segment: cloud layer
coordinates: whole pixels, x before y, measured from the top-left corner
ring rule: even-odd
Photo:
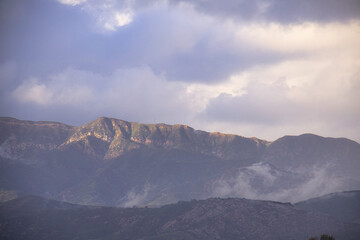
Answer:
[[[274,140],[282,135],[309,132],[327,136],[343,136],[359,141],[360,131],[360,71],[360,31],[359,2],[354,0],[338,1],[212,1],[176,1],[154,0],[150,1],[132,0],[127,1],[67,0],[49,1],[45,0],[17,1],[3,0],[1,4],[1,19],[0,30],[3,40],[1,44],[0,67],[1,87],[0,114],[24,119],[61,121],[72,124],[82,124],[100,116],[106,115],[132,121],[151,122],[184,123],[203,130],[228,132]]]

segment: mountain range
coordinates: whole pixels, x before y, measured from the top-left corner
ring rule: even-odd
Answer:
[[[226,199],[214,198],[203,200],[182,201],[175,204],[165,205],[158,208],[122,208],[78,205],[51,200],[36,196],[26,196],[0,204],[0,238],[5,240],[16,239],[109,239],[120,239],[165,240],[169,239],[180,240],[231,240],[235,239],[244,240],[260,239],[273,240],[297,240],[302,239],[306,240],[314,236],[318,236],[323,233],[330,233],[338,240],[357,240],[360,236],[360,224],[342,221],[336,218],[316,212],[306,211],[288,203],[230,198]]]
[[[103,117],[82,126],[72,126],[55,122],[42,122],[24,121],[3,116],[0,120],[0,199],[4,201],[31,194],[63,201],[80,204],[129,207],[136,206],[158,206],[176,202],[180,200],[203,199],[218,197],[234,197],[289,202],[297,202],[334,192],[360,189],[360,146],[357,142],[343,138],[326,138],[310,134],[295,136],[286,136],[272,142],[256,138],[248,138],[236,135],[200,131],[184,125],[144,124]]]

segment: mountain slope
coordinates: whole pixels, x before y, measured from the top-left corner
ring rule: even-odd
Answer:
[[[70,126],[60,123],[23,121],[12,118],[0,118],[0,197],[5,200],[24,195],[33,194],[76,203],[119,206],[148,205],[158,205],[175,202],[179,200],[203,199],[211,197],[241,197],[295,202],[335,191],[360,189],[360,144],[347,139],[325,138],[313,135],[287,136],[270,143],[256,138],[247,138],[236,135],[199,131],[185,125],[143,124],[103,117],[79,127]]]
[[[209,180],[217,178],[222,174],[258,161],[268,142],[254,138],[250,139],[234,135],[199,131],[183,125],[149,124],[138,124],[110,118],[100,118],[81,127],[73,127],[58,123],[22,121],[10,118],[0,118],[0,133],[2,141],[0,147],[0,169],[2,181],[0,187],[5,191],[16,191],[19,195],[30,194],[36,194],[86,204],[118,205],[141,204],[154,202],[158,204],[172,202],[182,199],[201,198],[209,196],[211,192],[210,186],[206,186]]]
[[[218,133],[210,133],[202,131],[197,131],[190,127],[183,125],[149,124],[142,124],[103,117],[79,127],[72,127],[60,123],[23,121],[11,118],[0,118],[0,143],[2,146],[2,156],[9,158],[20,158],[30,150],[24,147],[27,146],[37,149],[48,149],[46,150],[58,149],[63,150],[72,146],[81,145],[87,153],[91,154],[95,157],[107,159],[115,158],[128,151],[144,147],[153,148],[186,150],[186,151],[220,157],[224,159],[238,159],[239,155],[245,160],[250,160],[259,157],[265,148],[267,143],[266,141],[254,138],[247,138],[235,135]]]
[[[296,204],[297,207],[306,210],[314,211],[329,215],[334,218],[340,219],[344,221],[360,223],[360,191],[351,191],[347,192],[342,192],[329,194],[321,197],[311,199],[297,203]]]
[[[0,205],[0,239],[7,239],[58,239],[185,239],[210,240],[255,239],[280,240],[305,239],[323,233],[331,233],[339,240],[345,240],[358,239],[360,235],[360,225],[338,221],[323,215],[301,210],[289,204],[241,199],[211,199],[199,201],[182,202],[157,208],[131,208],[93,207],[74,205],[33,197],[27,197],[7,202]]]
[[[305,134],[298,136],[286,136],[279,139],[270,144],[266,151],[265,157],[265,161],[275,165],[276,166],[280,166],[286,170],[293,170],[315,166],[327,165],[335,170],[339,170],[342,174],[346,174],[350,177],[354,177],[358,176],[360,165],[359,157],[360,155],[360,151],[359,144],[351,140],[344,138],[326,138],[310,134]]]

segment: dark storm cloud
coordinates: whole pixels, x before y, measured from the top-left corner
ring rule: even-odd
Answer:
[[[213,0],[209,0],[205,1],[201,0],[176,0],[170,2],[185,2],[193,5],[199,11],[207,14],[229,18],[248,21],[255,20],[261,20],[278,22],[287,24],[288,23],[306,22],[307,21],[324,22],[341,21],[360,18],[360,1],[356,0],[266,0],[243,1],[225,0],[221,1]]]

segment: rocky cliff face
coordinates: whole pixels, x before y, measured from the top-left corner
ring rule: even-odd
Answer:
[[[86,147],[89,152],[95,155],[104,159],[109,159],[118,157],[124,153],[134,149],[138,149],[144,147],[166,149],[177,149],[195,153],[217,156],[226,159],[234,159],[240,156],[244,158],[258,158],[262,153],[268,142],[255,138],[247,138],[235,135],[218,133],[210,133],[202,131],[197,131],[190,127],[183,125],[149,124],[142,124],[103,117],[79,127],[75,127],[53,122],[40,122],[22,121],[11,118],[0,118],[0,143],[2,146],[2,153],[4,157],[21,157],[33,148],[50,150],[57,149],[65,149],[71,145],[75,145],[80,143]],[[97,155],[99,150],[97,145],[101,145],[103,156]]]
[[[258,157],[262,152],[268,142],[256,138],[252,139],[242,137],[234,135],[217,133],[209,133],[201,131],[197,131],[190,127],[183,125],[149,124],[142,124],[109,118],[100,118],[75,130],[74,132],[64,144],[65,145],[81,141],[86,141],[91,137],[107,143],[107,148],[103,159],[109,159],[118,157],[124,153],[134,149],[138,149],[143,147],[159,149],[177,149],[200,154],[212,155],[226,159],[231,159],[238,158],[239,155],[251,158]]]

